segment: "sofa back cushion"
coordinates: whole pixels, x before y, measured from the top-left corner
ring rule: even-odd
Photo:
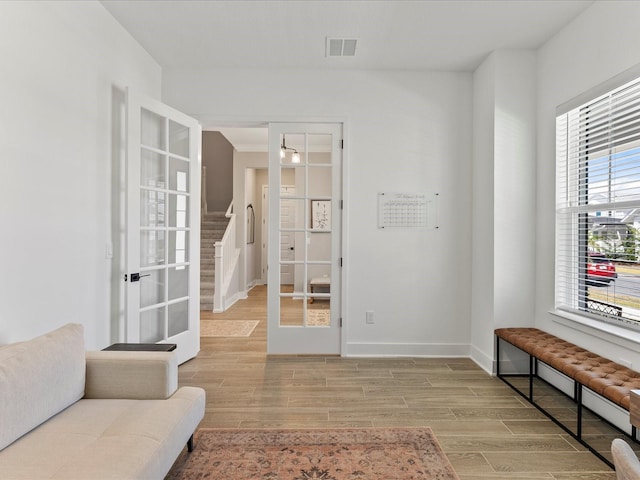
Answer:
[[[84,395],[85,379],[85,354],[83,330],[82,326],[77,324],[68,324],[56,330],[28,341],[0,347],[0,450],[62,410],[79,400]]]

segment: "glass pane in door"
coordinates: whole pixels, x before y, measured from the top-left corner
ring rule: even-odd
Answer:
[[[293,293],[294,288],[296,251],[295,242],[295,232],[291,231],[281,231],[280,236],[280,256],[281,260],[280,265],[280,279],[281,291],[284,293]]]
[[[310,166],[308,170],[309,178],[309,194],[311,198],[330,198],[332,194],[332,169],[330,165],[320,165],[316,166]]]
[[[280,325],[284,327],[303,327],[305,324],[305,306],[301,299],[297,299],[290,297],[281,297],[280,302],[280,313],[281,311]]]
[[[189,243],[189,232],[184,230],[169,231],[169,263],[174,264],[179,264],[187,262],[189,259],[189,253],[188,249]]]
[[[185,195],[177,194],[169,194],[169,227],[177,227],[184,228],[188,226],[189,211],[188,208],[188,197]]]
[[[168,299],[171,300],[183,298],[189,295],[188,294],[189,268],[186,266],[169,267],[168,274]]]
[[[160,306],[160,307],[140,312],[140,343],[156,343],[163,340],[165,337],[165,306]]]
[[[166,299],[165,294],[166,288],[164,268],[161,270],[150,270],[146,272],[140,285],[140,307],[143,308],[164,303]]]
[[[176,335],[185,331],[188,329],[188,299],[177,303],[170,304],[168,307],[168,333],[169,337]]]
[[[328,263],[329,265],[332,257],[331,245],[331,235],[326,232],[308,232],[307,235],[308,240],[307,243],[307,260],[310,262],[317,262],[319,261]]]
[[[141,189],[140,194],[140,226],[145,227],[156,227],[165,225],[166,195],[163,191]]]
[[[333,136],[330,134],[308,134],[307,139],[309,147],[308,162],[310,164],[317,164],[332,165],[332,142]]]
[[[187,192],[189,189],[188,178],[189,180],[189,162],[175,158],[170,158],[170,165],[169,173],[170,183],[169,189],[171,190],[182,192]]]
[[[165,156],[153,151],[143,148],[141,151],[141,177],[140,182],[142,187],[163,188],[166,186],[165,176],[166,172],[165,165]]]
[[[186,126],[172,120],[169,120],[169,152],[186,158],[189,158],[189,149],[190,141],[189,132],[189,127]]]
[[[140,232],[140,267],[147,267],[160,265],[165,262],[165,230],[146,230]]]
[[[158,150],[166,150],[166,119],[160,115],[143,108],[141,111],[141,144]]]

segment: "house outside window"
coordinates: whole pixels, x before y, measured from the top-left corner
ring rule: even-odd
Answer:
[[[565,111],[560,111],[556,119],[556,157],[557,163],[556,222],[556,308],[607,322],[611,322],[640,330],[640,77]]]

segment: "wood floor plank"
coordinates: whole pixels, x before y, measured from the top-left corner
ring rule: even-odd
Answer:
[[[615,480],[615,473],[501,381],[490,376],[468,358],[346,358],[318,355],[266,356],[266,287],[258,286],[251,291],[247,300],[241,300],[224,313],[203,312],[201,318],[211,320],[261,320],[249,338],[202,338],[199,356],[179,367],[179,385],[202,385],[207,391],[206,412],[201,428],[304,428],[431,427],[462,480],[510,479],[515,480]],[[540,385],[535,387],[542,400],[570,424],[575,421],[575,409],[554,389]],[[603,425],[586,414],[585,434],[598,436],[596,443],[607,449],[612,439]],[[526,386],[528,379],[514,379]]]

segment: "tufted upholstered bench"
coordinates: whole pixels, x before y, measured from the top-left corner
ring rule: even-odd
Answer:
[[[582,391],[584,387],[624,409],[629,411],[631,390],[640,389],[640,373],[541,330],[534,328],[500,328],[495,330],[497,355],[497,376],[528,399],[535,406],[607,463],[612,466],[611,462],[603,457],[582,439]],[[578,408],[576,432],[570,430],[534,401],[533,394],[533,378],[537,376],[537,361],[541,361],[574,381],[574,398]],[[530,361],[529,374],[529,392],[526,396],[511,384],[500,371],[500,339],[529,354]],[[632,437],[635,441],[636,433],[635,427],[631,427]]]

